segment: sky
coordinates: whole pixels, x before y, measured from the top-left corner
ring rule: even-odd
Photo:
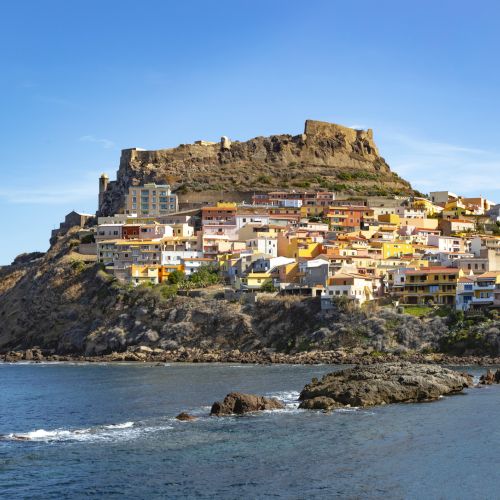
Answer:
[[[481,195],[500,201],[500,118],[499,2],[484,0],[473,5],[469,1],[423,0],[416,2],[358,0],[354,2],[331,0],[237,0],[201,1],[137,0],[6,0],[0,3],[0,149],[0,211],[9,228],[0,240],[0,265],[9,263],[18,253],[47,249],[50,233],[71,209],[92,214],[97,208],[98,177],[102,171],[115,178],[121,149],[132,147],[160,149],[198,140],[219,140],[223,134],[237,140],[276,133],[302,133],[305,119],[325,120],[357,128],[372,128],[379,151],[393,169],[422,192],[449,190],[466,195]]]

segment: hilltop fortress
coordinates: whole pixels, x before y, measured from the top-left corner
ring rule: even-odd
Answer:
[[[244,142],[232,140],[225,136],[217,143],[197,140],[194,144],[182,144],[174,148],[149,151],[134,148],[122,150],[116,181],[110,181],[105,173],[99,180],[99,215],[109,215],[122,212],[129,186],[148,183],[169,184],[179,197],[180,207],[188,207],[216,201],[222,198],[227,201],[250,201],[253,193],[280,190],[289,191],[299,189],[332,190],[352,195],[396,195],[413,193],[410,184],[391,171],[384,159],[380,156],[371,130],[358,130],[326,122],[306,120],[303,134],[293,135],[273,135],[269,137],[257,137]]]

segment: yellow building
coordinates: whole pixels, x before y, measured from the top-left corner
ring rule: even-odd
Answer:
[[[323,248],[322,244],[314,240],[314,238],[308,237],[299,237],[295,235],[290,235],[278,234],[278,256],[280,256],[298,259],[298,258],[311,259],[316,257],[323,252]]]
[[[261,289],[263,285],[268,283],[272,283],[272,276],[270,272],[251,272],[245,276],[236,278],[235,286],[237,289],[241,289],[256,290]]]
[[[133,264],[130,269],[130,282],[135,285],[145,284],[146,283],[157,284],[160,282],[159,277],[159,266],[137,265]]]
[[[386,259],[394,257],[400,257],[403,255],[413,254],[414,252],[413,246],[411,244],[403,242],[385,242],[381,244],[381,251],[382,259]]]
[[[414,270],[408,270],[404,271],[405,278],[401,296],[402,302],[408,304],[426,304],[432,301],[434,304],[447,305],[454,305],[456,298],[456,291],[458,279],[463,276],[463,271],[459,269],[439,267],[431,267]]]
[[[397,214],[381,214],[377,217],[380,222],[388,223],[389,224],[393,224],[397,226],[400,224],[400,216]]]
[[[167,280],[169,275],[174,271],[184,272],[184,266],[175,264],[169,265],[144,265],[132,264],[130,267],[130,282],[135,285],[138,285],[146,283],[157,284]]]
[[[309,217],[318,216],[324,215],[323,214],[328,211],[328,207],[317,205],[308,205],[300,207],[300,211],[301,217],[305,218]]]
[[[436,205],[429,200],[422,198],[418,198],[413,201],[412,208],[417,209],[424,210],[428,216],[438,215],[443,209],[442,207]]]

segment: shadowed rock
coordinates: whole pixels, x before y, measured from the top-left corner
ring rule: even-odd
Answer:
[[[197,420],[197,418],[191,415],[186,412],[182,412],[175,417],[177,420],[184,421],[192,421]]]
[[[234,392],[227,395],[222,402],[218,401],[213,404],[210,415],[220,416],[236,414],[243,414],[251,412],[266,410],[283,409],[284,405],[279,401],[273,398],[268,398],[261,396]]]
[[[404,402],[417,402],[434,400],[443,395],[459,393],[465,388],[472,385],[472,376],[435,365],[425,365],[400,362],[402,363],[384,364],[368,366],[359,366],[325,375],[321,380],[314,380],[309,384],[305,386],[299,397],[301,401],[300,408],[309,409],[332,409],[345,406],[370,406],[382,404]]]
[[[484,385],[490,385],[494,383],[500,383],[500,370],[496,370],[496,372],[494,372],[490,369],[488,369],[486,373],[487,374],[481,375],[480,379],[479,384]]]

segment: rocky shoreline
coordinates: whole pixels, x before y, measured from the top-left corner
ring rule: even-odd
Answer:
[[[129,350],[94,356],[74,354],[58,354],[51,351],[37,348],[0,353],[0,362],[101,362],[138,362],[161,363],[171,362],[192,363],[230,363],[253,364],[292,364],[303,365],[326,364],[338,365],[342,364],[369,365],[402,361],[425,364],[460,365],[476,365],[481,366],[500,365],[500,357],[472,356],[451,356],[439,353],[425,354],[419,353],[400,355],[355,349],[348,351],[342,349],[329,351],[312,351],[289,354],[276,352],[269,350],[242,352],[238,350],[225,351],[219,350],[205,350],[197,348],[181,348],[174,350],[155,349],[145,346],[137,346]]]

